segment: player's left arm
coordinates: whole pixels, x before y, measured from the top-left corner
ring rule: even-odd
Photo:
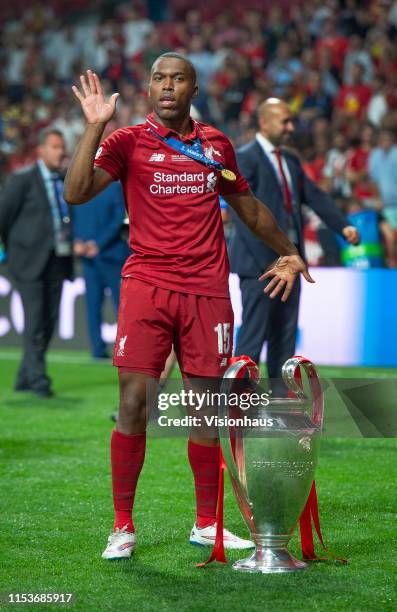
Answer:
[[[264,290],[272,299],[283,290],[282,301],[287,300],[297,276],[301,273],[308,282],[315,282],[310,275],[304,262],[293,243],[289,240],[286,234],[282,231],[268,207],[254,196],[250,188],[238,193],[223,195],[228,204],[233,208],[240,218],[250,230],[280,256],[275,264],[258,279],[260,280],[271,279]]]

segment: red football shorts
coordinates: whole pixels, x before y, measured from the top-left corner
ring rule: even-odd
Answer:
[[[113,365],[142,373],[158,378],[163,370],[167,358],[173,346],[175,350],[182,373],[191,374],[196,376],[221,377],[226,369],[228,359],[232,354],[233,328],[233,314],[230,299],[181,293],[158,287],[130,277],[122,279],[116,343],[115,344]]]

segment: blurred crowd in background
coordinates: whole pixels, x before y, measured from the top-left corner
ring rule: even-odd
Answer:
[[[64,132],[69,156],[84,128],[80,107],[75,101],[70,87],[88,66],[102,77],[106,92],[120,91],[117,114],[108,129],[141,123],[149,111],[146,94],[150,65],[159,54],[171,50],[187,54],[197,69],[200,91],[194,109],[196,116],[221,128],[238,147],[252,139],[256,132],[255,110],[263,99],[273,95],[287,100],[296,116],[296,130],[290,146],[300,155],[310,178],[333,195],[341,208],[353,219],[362,213],[360,222],[371,226],[367,243],[378,241],[383,250],[380,265],[396,267],[395,236],[397,224],[397,0],[319,0],[267,2],[246,0],[233,6],[225,0],[215,0],[203,9],[188,0],[133,2],[62,0],[44,3],[15,1],[0,9],[1,30],[0,109],[0,179],[35,160],[38,131],[49,125]],[[313,213],[308,213],[306,233],[308,258],[311,264],[332,265],[340,263],[340,250],[321,240],[322,226]]]

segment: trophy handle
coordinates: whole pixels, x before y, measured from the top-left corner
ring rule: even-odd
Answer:
[[[310,360],[301,356],[294,356],[285,362],[282,369],[282,377],[289,390],[301,399],[308,400],[304,392],[301,371],[302,367],[305,371],[308,378],[312,397],[313,407],[312,422],[322,431],[323,427],[324,409],[324,398],[320,380],[316,368]]]
[[[219,426],[220,434],[220,442],[225,462],[228,468],[231,481],[234,490],[242,513],[251,531],[254,531],[251,505],[247,493],[245,483],[241,483],[236,462],[236,454],[240,455],[241,450],[236,437],[233,449],[229,429],[226,424],[223,428]],[[229,412],[227,399],[223,401],[223,398],[228,398],[234,381],[243,377],[248,369],[249,377],[258,385],[260,377],[260,372],[258,366],[247,356],[241,357],[235,357],[230,360],[231,364],[226,371],[223,378],[220,395],[222,399],[219,406],[219,416],[223,419],[227,418]]]

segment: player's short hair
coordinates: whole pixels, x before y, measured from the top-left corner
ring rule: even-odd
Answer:
[[[190,70],[195,84],[197,81],[197,75],[196,70],[193,64],[187,57],[182,54],[175,52],[165,52],[156,58],[156,59],[153,63],[151,68],[151,72],[153,72],[153,68],[156,63],[160,60],[162,59],[173,58],[181,60],[185,62],[188,66]]]
[[[38,144],[41,145],[45,144],[47,140],[50,135],[55,135],[59,136],[64,139],[64,134],[59,129],[55,128],[48,127],[41,130],[38,135]]]

